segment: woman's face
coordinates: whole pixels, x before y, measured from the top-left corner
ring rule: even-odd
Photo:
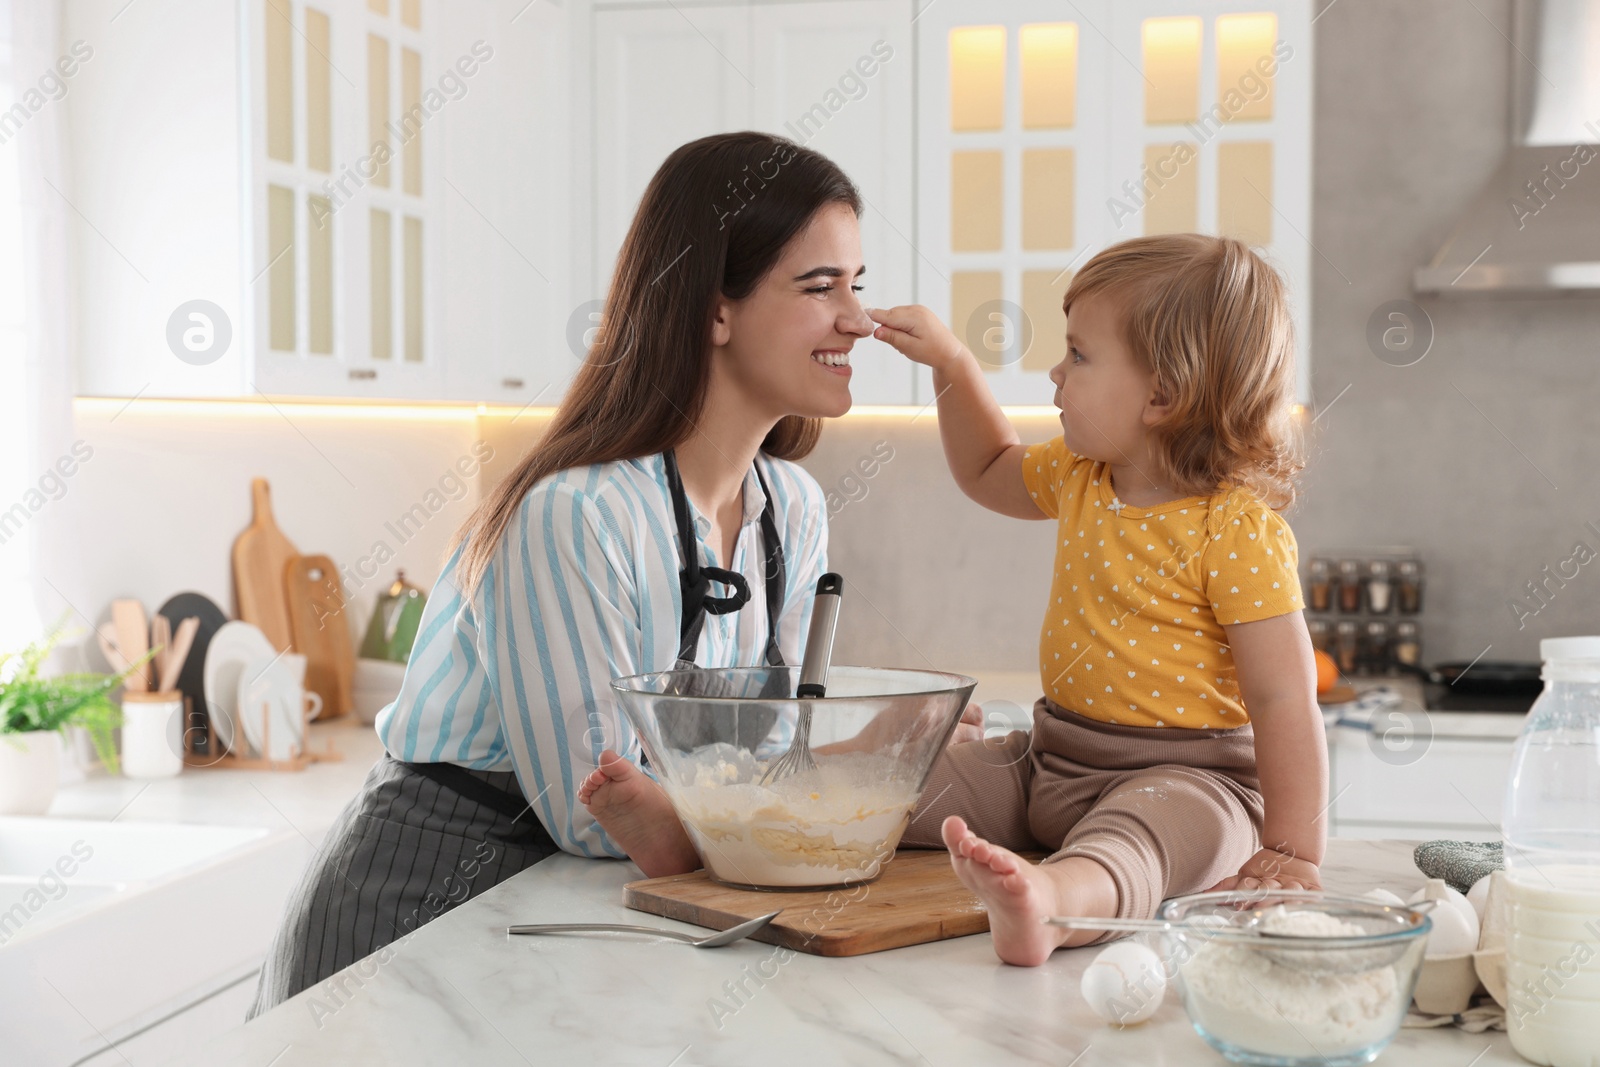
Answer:
[[[857,217],[847,204],[830,204],[819,210],[805,229],[786,246],[774,266],[751,294],[741,301],[720,303],[712,334],[714,349],[713,373],[735,388],[763,417],[838,417],[851,408],[849,353],[856,339],[871,335],[874,325],[864,312],[858,293],[863,266]]]

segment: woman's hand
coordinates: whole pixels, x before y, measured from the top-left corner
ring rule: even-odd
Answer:
[[[984,735],[982,706],[970,702],[966,707],[946,747],[951,747],[957,744],[977,740],[982,740]]]
[[[1240,869],[1237,875],[1223,879],[1206,891],[1274,889],[1291,890],[1318,890],[1322,888],[1319,869],[1317,865],[1287,853],[1264,847],[1251,857]]]
[[[905,305],[887,309],[865,309],[869,317],[879,325],[873,333],[876,338],[890,344],[899,352],[915,362],[926,365],[937,371],[945,370],[969,354],[961,342],[929,308],[919,305]]]

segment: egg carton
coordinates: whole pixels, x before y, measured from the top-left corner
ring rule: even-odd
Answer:
[[[1484,991],[1502,1008],[1507,1007],[1505,939],[1508,921],[1509,893],[1504,870],[1491,873],[1477,947],[1472,952],[1426,957],[1421,965],[1413,997],[1415,1011],[1431,1015],[1454,1015],[1467,1010],[1475,996]],[[1423,895],[1425,899],[1439,899],[1444,896],[1442,880],[1430,879]]]

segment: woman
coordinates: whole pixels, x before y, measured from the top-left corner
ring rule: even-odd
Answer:
[[[815,580],[826,570],[827,535],[823,492],[795,462],[813,449],[823,419],[850,408],[848,352],[874,328],[858,301],[860,195],[827,158],[781,138],[749,132],[708,137],[676,149],[652,178],[622,248],[599,333],[545,437],[467,521],[431,596],[399,697],[376,721],[386,750],[297,887],[263,970],[253,1016],[402,937],[437,915],[559,850],[595,858],[627,855],[577,800],[577,789],[608,748],[637,761],[640,744],[610,698],[609,679],[691,663],[709,667],[797,664]],[[645,873],[693,862],[678,835],[653,857],[648,842],[628,842]]]

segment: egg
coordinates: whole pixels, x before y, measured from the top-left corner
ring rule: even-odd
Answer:
[[[1164,967],[1158,955],[1145,945],[1130,941],[1122,941],[1102,949],[1086,968],[1081,981],[1081,992],[1090,1009],[1101,1019],[1119,1026],[1135,1024],[1150,1018],[1161,1006],[1167,983]]]
[[[1438,902],[1429,914],[1433,924],[1425,953],[1426,958],[1467,954],[1476,949],[1479,938],[1479,919],[1476,911],[1464,895],[1436,879],[1430,879],[1427,887],[1416,892],[1408,899],[1408,903],[1414,904],[1424,899],[1431,899]]]
[[[1404,907],[1405,903],[1398,895],[1382,887],[1372,889],[1363,894],[1364,898],[1380,904],[1396,907]]]
[[[1472,885],[1466,894],[1466,898],[1472,905],[1479,918],[1480,926],[1482,925],[1486,909],[1491,880],[1491,875],[1485,875]]]

